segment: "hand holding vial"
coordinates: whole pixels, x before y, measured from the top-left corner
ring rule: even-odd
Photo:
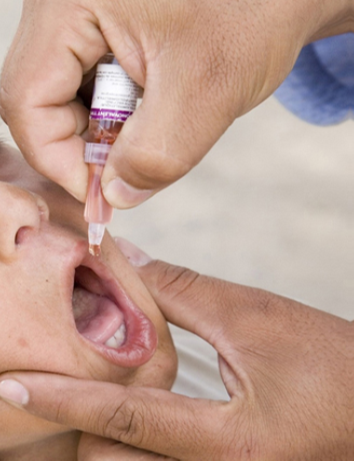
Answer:
[[[101,244],[105,230],[105,226],[112,220],[113,209],[103,196],[101,185],[102,173],[110,151],[120,132],[124,123],[133,113],[136,108],[138,98],[141,93],[140,89],[121,67],[112,53],[107,53],[99,62],[97,67],[88,132],[88,140],[85,151],[85,160],[89,165],[89,178],[85,212],[85,219],[89,224],[88,236],[90,253],[95,256],[99,256]]]
[[[163,0],[76,0],[48,1],[24,0],[21,23],[3,69],[0,96],[0,113],[10,127],[13,136],[27,160],[34,168],[61,185],[81,201],[85,200],[89,173],[84,161],[84,135],[87,130],[89,111],[77,96],[81,85],[89,81],[99,58],[111,50],[130,77],[145,90],[143,102],[125,125],[113,146],[102,174],[103,195],[111,205],[118,208],[128,208],[136,205],[183,176],[198,163],[234,120],[260,103],[274,91],[289,73],[303,45],[315,39],[348,30],[351,1],[315,0],[264,1],[194,0],[167,1]]]

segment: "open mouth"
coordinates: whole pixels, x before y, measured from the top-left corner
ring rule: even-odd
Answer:
[[[126,328],[123,313],[116,302],[103,293],[98,285],[95,273],[91,269],[81,266],[76,269],[72,301],[73,307],[73,311],[76,327],[79,333],[87,339],[97,344],[104,345],[113,348],[118,348],[122,346],[126,339]]]
[[[155,351],[157,344],[157,335],[153,324],[128,296],[108,269],[99,259],[86,255],[81,264],[75,270],[72,294],[72,305],[74,318],[77,331],[91,346],[108,360],[121,367],[137,367],[148,361]]]

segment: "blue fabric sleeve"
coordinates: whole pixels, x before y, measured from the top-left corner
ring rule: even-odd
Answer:
[[[354,34],[350,33],[324,39],[313,43],[303,48],[293,69],[288,77],[274,94],[282,104],[297,116],[310,123],[323,126],[336,124],[353,117],[354,111]]]

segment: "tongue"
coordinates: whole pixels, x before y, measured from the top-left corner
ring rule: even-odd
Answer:
[[[95,343],[104,344],[110,339],[124,322],[124,316],[115,303],[103,296],[94,295],[87,292],[83,295],[83,289],[80,289],[80,306],[86,298],[85,309],[81,305],[79,308],[80,314],[75,321],[78,332],[86,338]],[[74,313],[78,311],[77,303],[73,301]]]

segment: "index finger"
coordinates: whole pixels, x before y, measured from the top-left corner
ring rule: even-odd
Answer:
[[[1,377],[1,386],[8,380],[16,380],[28,390],[29,398],[23,406],[27,411],[39,417],[83,431],[119,441],[143,449],[179,459],[210,460],[213,456],[222,454],[225,438],[218,439],[218,435],[222,435],[225,430],[227,411],[231,405],[234,413],[238,406],[237,402],[229,403],[189,398],[160,389],[125,387],[115,384],[80,380],[51,374],[37,373],[16,373]],[[236,430],[235,426],[232,432],[232,441],[236,437]],[[0,394],[4,397],[3,393],[0,385]]]
[[[1,114],[7,123],[15,140],[27,160],[36,170],[60,184],[77,197],[83,200],[86,192],[87,176],[87,168],[83,160],[84,142],[80,136],[87,126],[88,120],[88,111],[84,106],[74,101],[84,74],[90,70],[107,50],[107,46],[96,24],[96,18],[85,9],[79,9],[62,2],[24,2],[23,16],[16,36],[5,62],[2,75],[0,99]]]

